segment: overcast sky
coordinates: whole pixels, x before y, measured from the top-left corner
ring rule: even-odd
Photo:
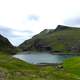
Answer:
[[[38,33],[44,29],[53,29],[57,27],[57,25],[61,24],[61,25],[65,24],[63,25],[75,26],[79,27],[80,25],[80,0],[0,0],[0,34],[1,34],[8,38],[12,44],[16,46],[23,42],[23,41],[28,39],[32,37],[34,35]]]

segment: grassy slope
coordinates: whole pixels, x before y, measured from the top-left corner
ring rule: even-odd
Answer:
[[[80,38],[80,28],[72,28],[68,29],[60,30],[58,32],[57,28],[56,31],[52,30],[50,31],[52,32],[46,33],[46,30],[42,31],[42,32],[35,36],[31,39],[26,41],[22,44],[19,46],[22,47],[30,49],[32,48],[32,50],[35,50],[35,48],[33,44],[34,44],[34,42],[38,40],[39,39],[40,39],[40,43],[46,43],[46,44],[51,46],[53,52],[54,51],[60,51],[64,52],[67,51],[73,47],[75,47],[79,48],[80,46],[80,40],[79,42]],[[73,52],[75,52],[74,49]],[[31,46],[33,47],[30,47]],[[29,47],[31,48],[28,48]]]
[[[80,30],[76,29],[77,30],[72,29],[74,30],[67,30],[56,32],[55,33],[50,35],[48,38],[48,42],[52,47],[54,50],[63,51],[67,50],[68,48],[72,48],[71,47],[76,45],[80,39],[79,35],[80,37]]]
[[[14,58],[9,55],[5,55],[4,53],[0,52],[0,80],[3,80],[1,79],[6,80],[79,80],[78,77],[76,77],[77,74],[73,72],[69,73],[71,72],[67,72],[68,70],[67,71],[68,67],[66,70],[57,70],[53,67],[49,66],[45,67],[38,67],[24,62],[20,60]]]
[[[74,57],[72,58],[71,58],[65,61],[64,64],[64,68],[69,72],[77,75],[80,76],[80,57]]]
[[[0,51],[9,52],[14,53],[12,52],[16,51],[15,47],[12,45],[8,39],[0,34]]]

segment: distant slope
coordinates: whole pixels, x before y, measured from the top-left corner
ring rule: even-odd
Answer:
[[[68,26],[58,25],[56,29],[46,29],[38,34],[32,37],[31,39],[27,40],[19,46],[21,49],[25,51],[26,50],[30,50],[35,51],[33,50],[41,51],[45,51],[60,52],[80,52],[80,28],[70,27]]]
[[[8,39],[4,37],[0,34],[0,51],[9,51],[14,48],[12,44],[10,43]]]

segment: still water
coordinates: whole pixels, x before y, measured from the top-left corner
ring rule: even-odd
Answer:
[[[55,55],[44,52],[44,53],[37,52],[22,52],[18,54],[13,56],[14,57],[27,62],[33,64],[47,63],[63,63],[64,60],[68,58],[70,58],[76,56],[78,55],[73,55],[69,54],[71,55],[65,54],[67,55],[54,54]]]

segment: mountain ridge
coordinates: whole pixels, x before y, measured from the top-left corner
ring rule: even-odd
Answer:
[[[44,30],[38,34],[34,36],[30,39],[25,41],[20,45],[19,44],[19,48],[20,48],[24,51],[29,51],[27,50],[34,51],[44,51],[59,52],[79,52],[80,50],[80,28],[71,27],[62,25],[58,25],[56,29],[48,29],[50,30],[46,29]]]

